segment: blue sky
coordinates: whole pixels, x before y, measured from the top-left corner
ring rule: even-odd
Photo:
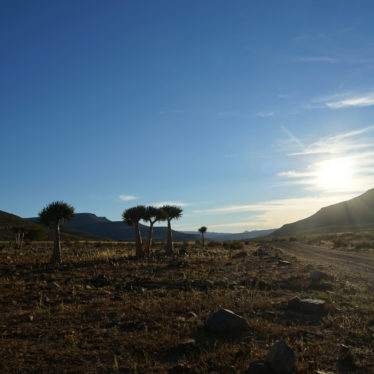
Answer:
[[[90,212],[118,221],[124,209],[139,204],[174,203],[183,206],[184,216],[173,227],[189,230],[206,225],[210,231],[230,232],[277,227],[312,214],[321,207],[356,196],[374,186],[374,28],[372,20],[374,5],[372,1],[197,1],[9,1],[0,2],[0,126],[1,130],[0,165],[0,209],[25,217],[34,216],[50,201],[63,200],[73,205],[77,212]]]

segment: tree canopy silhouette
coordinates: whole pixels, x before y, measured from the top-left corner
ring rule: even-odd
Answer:
[[[123,212],[122,216],[123,220],[126,224],[130,226],[134,226],[135,234],[136,256],[140,258],[144,256],[144,252],[142,246],[142,240],[139,228],[139,220],[145,219],[147,210],[145,206],[139,205],[128,209]]]
[[[179,219],[182,215],[183,211],[182,209],[176,206],[168,205],[164,205],[161,209],[163,210],[166,216],[166,219],[168,223],[168,236],[166,252],[169,255],[173,254],[174,252],[173,242],[172,239],[171,220],[175,219]]]
[[[74,214],[74,207],[62,201],[54,201],[46,206],[39,212],[39,216],[40,222],[50,227],[54,230],[54,246],[53,253],[51,259],[51,263],[61,263],[61,255],[60,232],[60,224],[65,221],[69,221],[73,218]]]
[[[207,230],[207,227],[205,226],[200,227],[198,230],[201,234],[202,236],[202,245],[204,249],[205,246],[205,238],[204,236]]]

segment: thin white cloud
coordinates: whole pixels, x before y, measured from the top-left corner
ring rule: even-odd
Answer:
[[[294,58],[294,61],[299,62],[308,62],[327,63],[331,63],[329,64],[337,63],[338,61],[338,59],[332,57],[326,56],[305,56],[301,57],[298,57]]]
[[[223,112],[217,112],[217,116],[222,117],[239,117],[242,115],[238,112],[230,111],[227,111]]]
[[[374,187],[374,175],[372,171],[374,170],[374,143],[373,139],[374,125],[366,127],[332,136],[322,138],[312,143],[299,152],[289,153],[289,155],[295,157],[308,155],[308,163],[303,170],[289,170],[278,173],[277,176],[283,179],[285,184],[298,185],[302,185],[305,191],[309,191],[349,193],[357,193],[368,189]]]
[[[368,143],[366,139],[357,138],[359,136],[368,133],[374,130],[374,124],[363,128],[340,134],[332,136],[325,137],[318,140],[305,147],[303,150],[296,152],[291,153],[288,155],[292,156],[320,154],[344,154],[348,152],[360,150],[367,148],[372,147],[372,143]]]
[[[120,195],[119,198],[121,201],[130,201],[138,199],[138,197],[131,195]]]
[[[169,205],[181,207],[185,207],[190,205],[190,203],[183,202],[179,201],[164,201],[160,202],[157,202],[150,204],[157,207],[161,207],[165,205]]]
[[[363,96],[359,96],[351,97],[345,99],[333,101],[326,102],[325,104],[328,108],[335,109],[358,107],[366,107],[373,106],[374,104],[374,93],[370,93],[368,94]]]
[[[266,201],[254,204],[249,204],[228,206],[196,211],[199,215],[222,214],[246,212],[252,212],[256,213],[250,220],[242,222],[232,222],[231,220],[226,223],[212,224],[209,225],[210,228],[216,227],[240,229],[244,228],[248,230],[276,228],[288,223],[294,222],[307,217],[315,213],[323,207],[347,200],[357,195],[350,193],[335,193],[333,194],[326,194],[314,196],[310,196],[295,198],[282,199]]]
[[[256,115],[258,117],[265,118],[274,116],[274,112],[270,111],[259,111],[261,112],[257,112]]]

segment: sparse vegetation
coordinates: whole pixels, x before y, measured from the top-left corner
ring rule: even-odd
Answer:
[[[326,283],[328,291],[312,288],[308,276],[311,268],[294,261],[288,268],[278,266],[277,258],[284,255],[266,243],[267,256],[262,257],[251,255],[264,245],[252,242],[246,247],[242,242],[239,250],[217,246],[207,246],[207,251],[201,252],[188,243],[180,243],[181,247],[188,247],[189,256],[180,258],[176,264],[162,254],[164,247],[159,243],[154,244],[155,256],[142,263],[135,259],[132,243],[81,243],[83,250],[76,250],[77,243],[71,242],[66,243],[64,266],[58,270],[48,267],[48,243],[40,242],[24,249],[20,253],[9,247],[0,252],[0,291],[2,295],[2,314],[0,355],[2,372],[92,372],[165,373],[182,364],[192,373],[246,373],[251,361],[264,357],[268,348],[275,340],[284,339],[294,350],[296,357],[296,373],[314,373],[318,370],[335,371],[341,344],[348,344],[353,353],[358,373],[371,373],[374,369],[374,356],[372,348],[372,309],[374,301],[369,284],[350,282],[334,273],[334,280]],[[250,325],[246,335],[238,339],[212,334],[203,327],[210,314],[223,306],[245,317]],[[298,315],[285,309],[288,300],[301,292],[325,300],[328,305],[327,312],[319,318]],[[192,343],[185,343],[187,338],[195,339]],[[238,256],[245,251],[248,257]]]
[[[205,248],[205,238],[204,236],[207,230],[207,227],[205,226],[201,226],[203,227],[200,227],[198,231],[201,233],[202,239],[202,247]]]
[[[60,224],[64,222],[72,219],[74,215],[74,208],[70,205],[62,201],[54,201],[46,206],[39,213],[40,222],[50,227],[54,230],[54,244],[53,253],[50,262],[54,264],[61,263],[61,256],[60,233]]]

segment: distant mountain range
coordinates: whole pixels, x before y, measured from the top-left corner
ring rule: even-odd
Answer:
[[[245,240],[254,238],[259,237],[266,236],[274,232],[277,229],[266,229],[268,230],[263,230],[245,231],[241,233],[221,233],[211,232],[207,231],[205,234],[205,238],[208,240],[222,241],[229,240]],[[191,231],[183,231],[188,234],[197,235],[201,238],[201,234],[199,232]]]
[[[125,224],[123,221],[111,221],[105,217],[99,217],[91,213],[76,213],[71,221],[67,222],[62,225],[63,229],[68,228],[78,230],[78,231],[91,234],[95,236],[112,240],[135,241],[134,228]],[[198,240],[199,236],[172,230],[173,240],[176,241],[191,241]],[[167,227],[154,227],[153,236],[153,240],[158,241],[167,241]],[[140,224],[140,231],[143,238],[145,240],[148,233],[148,226]],[[39,220],[37,216],[32,218],[27,218],[32,222],[38,222]]]
[[[322,208],[318,212],[311,216],[293,223],[284,225],[273,233],[274,236],[286,236],[302,234],[327,233],[333,232],[358,231],[368,229],[374,229],[374,189],[371,189],[363,194],[350,200],[346,201]]]
[[[14,238],[13,228],[23,228],[26,234],[24,238],[32,237],[38,240],[47,240],[52,239],[52,233],[47,227],[37,224],[35,220],[33,222],[27,219],[22,218],[16,215],[2,211],[0,209],[0,240],[13,240]],[[61,235],[63,239],[80,240],[98,240],[101,239],[94,235],[78,231],[73,228],[69,227],[64,227],[62,230]]]
[[[246,231],[242,233],[217,233],[207,231],[205,236],[207,240],[244,240],[267,235],[278,236],[286,236],[304,234],[324,233],[374,229],[374,188],[355,198],[323,208],[313,215],[309,217],[290,224],[283,225],[280,229],[259,230],[255,231]],[[64,238],[94,240],[102,240],[107,239],[111,240],[134,241],[134,228],[127,225],[122,221],[111,221],[104,217],[99,217],[91,213],[76,213],[72,221],[64,223],[61,230]],[[20,226],[27,228],[31,231],[39,231],[44,239],[51,238],[50,230],[38,224],[39,220],[37,217],[25,219],[6,212],[0,211],[0,240],[8,240],[14,238],[13,227]],[[173,230],[173,240],[178,241],[193,241],[202,239],[200,233],[196,231],[190,231],[182,232]],[[167,241],[167,227],[154,227],[153,240],[158,241]],[[144,240],[148,233],[148,226],[140,224],[140,230]]]

